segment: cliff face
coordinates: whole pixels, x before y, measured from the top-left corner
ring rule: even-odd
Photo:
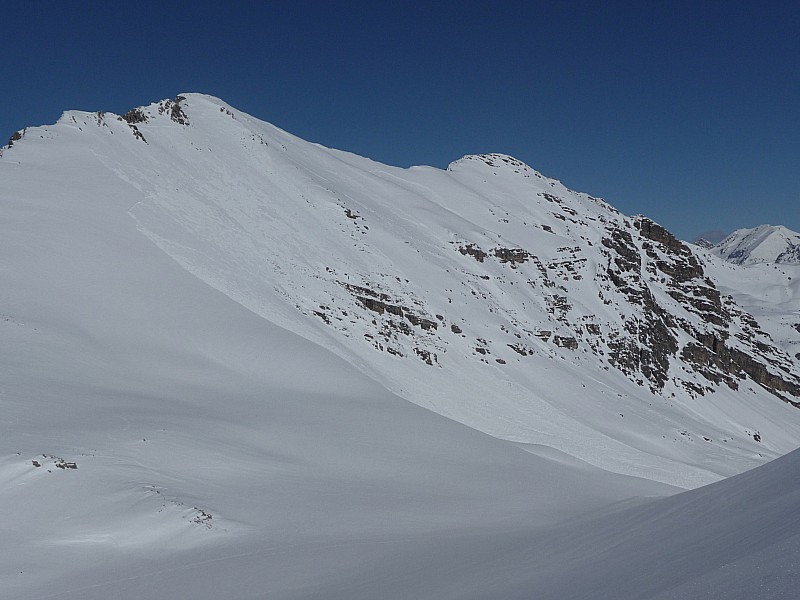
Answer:
[[[762,331],[753,317],[736,306],[730,298],[723,300],[713,281],[705,275],[698,259],[687,245],[683,244],[662,227],[642,217],[634,223],[643,237],[658,244],[669,260],[662,260],[647,241],[641,246],[656,267],[650,273],[666,275],[667,294],[680,303],[682,308],[699,316],[703,323],[693,325],[689,321],[670,319],[667,313],[651,304],[647,307],[663,317],[651,326],[656,329],[665,320],[670,320],[692,339],[683,346],[679,357],[712,384],[724,383],[734,390],[738,389],[738,382],[749,377],[779,398],[796,406],[800,406],[800,385],[791,358],[772,344],[769,335]],[[697,387],[691,382],[683,382],[689,391],[701,394],[714,390],[712,385]],[[676,346],[665,347],[659,343],[659,355],[663,357]],[[731,330],[735,331],[736,342],[730,342]]]

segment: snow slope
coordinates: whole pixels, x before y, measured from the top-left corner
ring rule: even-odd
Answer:
[[[642,311],[609,286],[599,304],[595,274],[605,272],[605,225],[630,233],[646,265],[674,261],[660,245],[647,251],[632,222],[599,200],[572,192],[507,156],[466,157],[445,171],[424,167],[402,170],[304,142],[213,99],[193,93],[180,102],[163,102],[125,116],[68,111],[55,126],[28,129],[0,159],[0,314],[0,407],[0,589],[11,598],[226,598],[575,597],[653,598],[676,591],[697,598],[732,564],[742,582],[764,572],[784,592],[795,579],[796,527],[786,516],[797,503],[793,454],[740,477],[662,500],[643,500],[735,474],[796,447],[799,411],[747,377],[696,397],[680,383],[705,377],[670,363],[666,386],[655,392],[601,358],[608,347],[586,333],[593,324],[608,338],[617,324],[641,318]],[[653,294],[696,328],[702,324],[653,278]],[[514,251],[536,247],[537,260]],[[755,299],[759,282],[742,286]],[[731,328],[746,327],[734,313]],[[773,369],[790,378],[792,366]]]
[[[743,600],[752,598],[782,600],[794,598],[800,578],[800,530],[795,516],[800,498],[800,455],[796,452],[752,471],[702,488],[663,499],[625,503],[605,511],[540,531],[527,529],[499,532],[490,540],[481,540],[481,544],[464,544],[462,540],[435,540],[428,554],[447,557],[448,578],[437,578],[433,571],[442,564],[418,562],[412,577],[407,577],[407,563],[378,565],[370,575],[388,585],[372,592],[384,598],[471,598],[539,599],[588,598],[622,600],[714,599]],[[305,597],[334,598],[358,597],[364,588],[353,578]]]

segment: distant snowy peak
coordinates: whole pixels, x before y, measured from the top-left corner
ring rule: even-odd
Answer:
[[[800,264],[800,234],[781,226],[762,225],[751,229],[746,228],[737,230],[711,249],[714,254],[728,261],[736,264],[747,265],[765,263]]]

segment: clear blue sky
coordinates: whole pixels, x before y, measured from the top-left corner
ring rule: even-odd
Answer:
[[[65,0],[9,0],[3,7],[3,54],[0,60],[0,136],[4,139],[21,127],[53,123],[64,109],[120,111],[185,92],[206,92],[304,138],[396,165],[427,164],[442,167],[466,153],[508,152],[575,189],[603,197],[627,214],[645,213],[686,240],[705,230],[727,230],[769,222],[800,230],[800,2],[501,2],[375,2],[230,1],[90,3]]]

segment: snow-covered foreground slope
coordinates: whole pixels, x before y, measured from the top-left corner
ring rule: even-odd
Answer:
[[[499,531],[489,540],[432,540],[421,559],[412,561],[413,567],[402,561],[372,565],[371,580],[387,584],[369,589],[364,580],[354,577],[306,597],[331,598],[368,597],[397,598],[484,598],[560,600],[566,598],[622,600],[731,599],[785,600],[796,597],[800,576],[800,528],[796,516],[800,498],[800,453],[794,452],[752,471],[702,488],[660,500],[625,503],[611,509],[544,530],[518,528],[513,531]],[[430,556],[445,557],[440,561],[427,562]],[[445,563],[446,578],[439,575]]]
[[[686,495],[646,502],[642,496],[661,496],[737,473],[797,447],[800,419],[789,392],[797,366],[735,304],[715,295],[690,256],[645,219],[627,219],[601,201],[572,192],[506,156],[467,157],[446,171],[428,168],[396,169],[299,140],[208,97],[193,95],[125,115],[66,113],[56,126],[28,129],[0,159],[0,333],[0,588],[9,598],[225,598],[578,597],[645,598],[711,586],[729,563],[751,579],[759,568],[776,586],[793,582],[796,526],[785,514],[796,504],[796,456]],[[750,374],[726,372],[723,349],[767,366],[762,386]],[[697,342],[717,348],[706,364],[691,359],[705,356]],[[722,269],[708,256],[708,278]],[[673,345],[691,350],[682,363]],[[756,282],[743,287],[756,297]]]

